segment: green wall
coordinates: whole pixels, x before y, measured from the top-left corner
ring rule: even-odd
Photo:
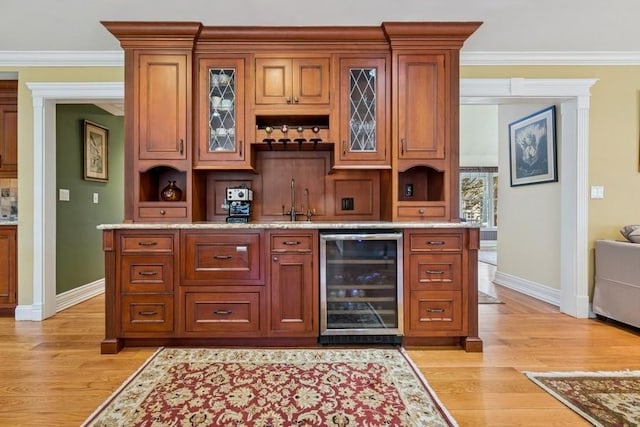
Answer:
[[[56,295],[95,281],[104,277],[104,255],[102,251],[102,233],[95,226],[105,223],[120,223],[123,219],[124,134],[123,117],[116,117],[93,105],[85,104],[58,104],[56,108],[56,189],[70,189],[70,201],[57,201],[56,224]],[[109,132],[108,159],[108,174],[110,180],[106,183],[83,180],[83,122],[86,119],[107,128]],[[98,193],[99,203],[93,204],[93,193]]]

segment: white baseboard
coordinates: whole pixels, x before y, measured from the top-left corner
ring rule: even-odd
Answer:
[[[59,312],[77,304],[104,293],[105,289],[105,280],[103,278],[95,281],[62,293],[56,296],[56,312]]]
[[[105,292],[105,283],[104,278],[95,281],[56,295],[56,313],[101,294]],[[20,321],[44,321],[42,305],[17,305],[15,312],[15,320]]]
[[[548,287],[548,286],[524,279],[498,271],[495,272],[494,283],[514,290],[558,307],[560,306],[560,290]]]

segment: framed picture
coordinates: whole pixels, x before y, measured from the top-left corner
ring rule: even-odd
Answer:
[[[518,120],[509,124],[510,138],[510,167],[511,187],[515,186],[558,181],[557,174],[557,154],[555,132],[555,105]]]
[[[83,177],[85,180],[106,182],[108,181],[108,129],[85,119],[83,124],[84,134],[84,172]]]

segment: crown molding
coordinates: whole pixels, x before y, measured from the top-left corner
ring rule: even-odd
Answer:
[[[611,66],[640,65],[640,51],[594,51],[590,52],[584,51],[554,51],[492,52],[488,51],[482,52],[466,52],[462,51],[460,55],[460,62],[462,66],[499,66],[532,65],[554,66],[559,65],[566,66],[570,65],[577,66]]]
[[[121,51],[0,51],[0,67],[6,67],[10,66],[17,67],[109,67],[107,66],[122,67],[124,64],[124,53]]]
[[[613,66],[640,65],[640,51],[595,51],[591,52],[583,51],[529,51],[517,52],[513,51],[495,52],[487,51],[467,52],[463,50],[460,54],[460,65],[465,66],[509,66],[522,65],[531,66],[535,65],[542,66]],[[108,66],[120,67],[124,65],[124,55],[122,51],[0,51],[0,67],[62,67],[89,66],[101,67]]]

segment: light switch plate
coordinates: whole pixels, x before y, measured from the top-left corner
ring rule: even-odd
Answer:
[[[604,197],[604,187],[602,186],[592,186],[591,189],[591,199],[603,199]]]
[[[93,203],[95,204],[99,203],[99,194],[97,193],[93,193]]]

